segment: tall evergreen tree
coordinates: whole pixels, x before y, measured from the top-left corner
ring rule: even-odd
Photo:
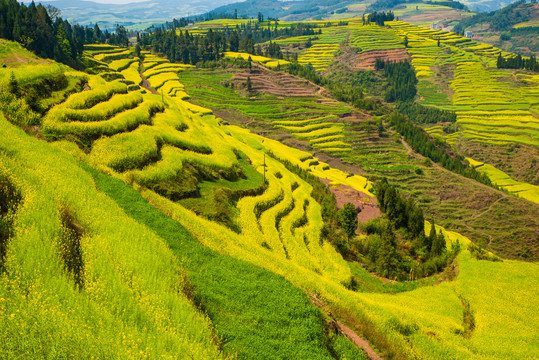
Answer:
[[[383,230],[381,238],[381,244],[378,253],[376,264],[377,272],[381,275],[388,278],[392,278],[397,276],[399,272],[401,259],[397,249],[397,242],[393,226],[390,222],[387,222]]]

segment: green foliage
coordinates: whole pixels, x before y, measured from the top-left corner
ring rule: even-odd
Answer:
[[[406,115],[409,119],[415,123],[420,124],[433,124],[443,122],[448,122],[453,123],[457,121],[457,116],[454,111],[444,110],[439,109],[435,107],[422,105],[416,102],[407,101],[405,102],[399,102],[397,105],[397,110],[404,115]]]
[[[416,87],[417,81],[414,68],[412,66],[408,61],[399,62],[385,61],[377,58],[375,64],[375,69],[384,69],[384,75],[387,79],[389,84],[389,88],[386,92],[385,96],[385,100],[389,102],[413,100],[415,98],[417,91]]]
[[[510,30],[516,24],[529,21],[530,17],[528,10],[532,5],[530,4],[526,5],[524,0],[519,0],[497,11],[488,13],[479,13],[471,17],[465,18],[459,22],[457,26],[455,26],[454,31],[458,33],[462,33],[467,28],[480,24],[489,23],[492,31]]]
[[[358,226],[358,218],[357,220],[358,211],[352,203],[345,203],[343,208],[338,211],[338,216],[339,222],[345,233],[349,239],[354,236]]]
[[[31,109],[27,101],[23,98],[18,98],[4,87],[0,91],[0,108],[7,120],[16,125],[22,127],[40,124],[40,116]]]
[[[19,96],[20,92],[19,84],[13,72],[11,72],[10,77],[8,84],[8,91],[12,94],[17,97]]]
[[[474,243],[469,243],[467,246],[468,249],[472,255],[472,256],[478,260],[484,260],[489,261],[498,262],[502,261],[502,259],[486,250]]]
[[[387,222],[382,232],[376,258],[376,267],[377,273],[387,278],[397,278],[400,274],[401,258],[397,248],[397,241],[393,226],[390,222]]]

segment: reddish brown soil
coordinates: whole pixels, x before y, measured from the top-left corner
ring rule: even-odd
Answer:
[[[367,353],[368,357],[372,360],[383,360],[372,348],[366,340],[360,337],[351,329],[342,323],[337,321],[336,323],[341,333],[345,336],[357,346],[355,347],[361,348]]]
[[[144,71],[145,71],[144,62],[144,60],[141,65],[140,75],[142,80],[140,86],[152,93],[152,94],[159,95],[159,94],[156,90],[152,88],[149,82],[143,75]]]
[[[265,92],[276,96],[299,97],[310,97],[315,96],[321,89],[320,87],[308,81],[285,73],[272,71],[260,66],[254,66],[252,70],[239,73],[234,76],[233,82],[246,83],[248,77],[250,77],[252,85],[252,92]]]
[[[351,187],[343,185],[334,186],[330,186],[330,181],[326,179],[319,179],[329,187],[331,191],[335,196],[337,204],[336,204],[339,209],[343,208],[344,204],[351,203],[357,208],[361,210],[358,215],[358,220],[361,222],[365,222],[374,218],[381,216],[381,213],[376,203],[376,199]]]
[[[352,69],[359,70],[373,70],[377,58],[381,59],[385,61],[402,61],[410,58],[409,54],[407,53],[406,49],[389,49],[385,50],[377,50],[369,51],[358,54],[348,55],[352,58],[349,59],[350,62],[349,65]]]

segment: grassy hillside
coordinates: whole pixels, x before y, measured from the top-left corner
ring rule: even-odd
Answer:
[[[146,50],[136,57],[134,50],[97,45],[87,47],[87,61],[93,65],[84,73],[38,64],[11,64],[0,79],[2,87],[0,127],[5,140],[0,144],[1,228],[0,299],[3,358],[67,357],[172,358],[310,358],[361,359],[367,357],[337,330],[339,321],[364,338],[385,358],[472,359],[524,358],[537,353],[536,263],[499,258],[473,244],[483,242],[503,256],[537,258],[537,204],[497,190],[451,172],[417,154],[381,120],[336,99],[323,87],[279,71],[281,63],[269,70],[260,57],[250,71],[242,60],[225,60],[223,68],[203,69],[171,62]],[[354,24],[327,27],[311,48],[299,49],[299,62],[310,63],[319,74],[334,74],[350,47],[361,58],[383,50],[387,56],[408,52],[419,80],[420,102],[457,111],[458,131],[453,134],[436,133],[460,150],[471,144],[538,146],[528,115],[534,113],[536,95],[532,86],[512,87],[499,79],[511,72],[533,83],[534,75],[490,69],[501,50],[445,33],[434,32],[395,21],[386,28]],[[315,191],[316,178],[363,195],[364,206],[376,206],[372,181],[387,176],[435,217],[447,248],[462,247],[462,252],[444,273],[419,281],[400,282],[377,278],[339,252],[327,231],[327,206]],[[24,89],[17,97],[8,91],[11,71],[22,86],[62,73],[70,80],[62,89],[39,100],[43,113],[31,112]],[[524,119],[505,118],[516,130],[502,137],[492,127],[473,120],[485,113],[490,117],[518,112]],[[432,88],[440,84],[449,90],[440,105]],[[471,92],[471,77],[484,84],[481,91]],[[290,48],[306,39],[281,39]],[[456,75],[440,79],[439,73],[447,69]],[[85,91],[72,89],[77,81]],[[462,229],[471,239],[452,230]],[[378,94],[365,95],[374,101]]]

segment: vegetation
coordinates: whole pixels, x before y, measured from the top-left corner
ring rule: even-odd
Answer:
[[[536,72],[539,72],[539,64],[534,56],[532,56],[528,59],[523,59],[522,56],[518,55],[516,57],[505,59],[499,54],[497,61],[497,67],[500,69],[506,68],[511,69],[524,69]]]
[[[106,42],[113,44],[127,46],[128,42],[126,30],[119,26],[115,33],[102,32],[96,24],[94,28],[72,25],[67,21],[58,16],[59,10],[50,5],[46,7],[41,4],[32,3],[27,6],[14,0],[1,0],[0,5],[0,12],[3,25],[0,29],[0,37],[6,39],[19,42],[26,48],[41,57],[52,59],[76,68],[82,68],[81,58],[84,44]]]
[[[385,358],[525,358],[536,351],[535,300],[539,207],[532,201],[536,189],[522,178],[535,169],[529,160],[513,171],[500,172],[496,155],[517,163],[525,156],[533,160],[537,136],[532,113],[537,110],[537,75],[517,69],[497,70],[497,57],[512,58],[500,50],[453,34],[386,20],[387,28],[358,21],[306,22],[301,31],[313,30],[314,35],[285,34],[292,23],[265,19],[261,12],[258,20],[236,19],[210,21],[198,29],[154,30],[147,47],[126,48],[108,44],[86,45],[83,57],[89,69],[84,73],[36,57],[10,42],[0,41],[0,55],[11,68],[0,73],[0,130],[4,140],[0,146],[0,313],[1,358],[80,357],[186,357],[198,359],[229,358],[366,358],[341,332],[342,324],[366,340]],[[267,30],[288,37],[250,46],[252,39]],[[225,52],[234,33],[253,52]],[[179,64],[178,49],[196,52],[198,66]],[[366,73],[343,66],[352,59],[365,60]],[[406,47],[412,60],[398,62]],[[155,47],[166,49],[168,60],[159,55]],[[520,197],[495,189],[492,184],[516,193]],[[253,38],[240,36],[251,28]],[[473,158],[458,155],[475,150]],[[379,33],[381,43],[369,45]]]
[[[469,167],[465,161],[462,155],[451,154],[451,151],[447,144],[439,139],[433,139],[422,129],[414,124],[407,118],[397,113],[393,113],[390,118],[391,125],[399,132],[415,151],[429,158],[433,161],[439,163],[446,168],[452,171],[490,186],[493,186],[489,178],[478,172],[474,169]]]

